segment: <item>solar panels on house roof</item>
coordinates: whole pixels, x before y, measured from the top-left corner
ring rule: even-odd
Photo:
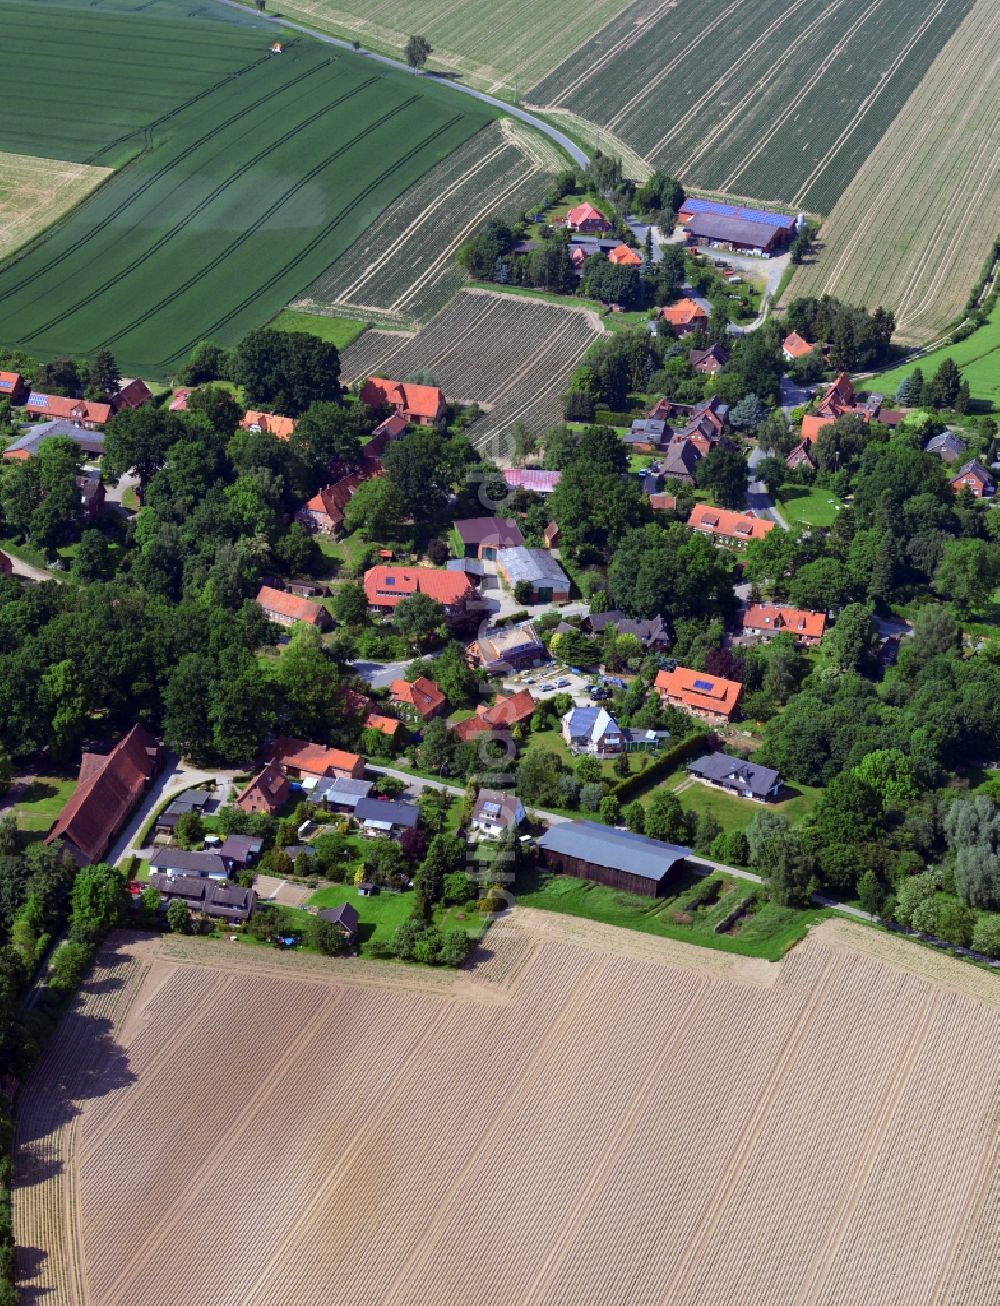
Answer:
[[[783,214],[731,205],[716,201],[687,197],[682,205],[682,211],[693,214],[698,213],[712,214],[717,216],[738,218],[742,220],[765,223],[788,229],[794,226],[795,219],[787,215]]]
[[[709,692],[714,691],[714,682],[705,680],[696,680],[694,683],[694,687],[700,691]]]

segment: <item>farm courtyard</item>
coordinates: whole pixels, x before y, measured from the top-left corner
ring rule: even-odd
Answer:
[[[438,1303],[749,1302],[995,1302],[995,1131],[1000,992],[994,977],[846,921],[822,923],[778,965],[714,952],[520,907],[495,925],[478,957],[459,975],[357,960],[327,961],[193,939],[115,935],[20,1099],[14,1208],[23,1291],[62,1306],[152,1306],[174,1301],[180,1241],[185,1269],[184,1306],[331,1306],[335,1303]]]

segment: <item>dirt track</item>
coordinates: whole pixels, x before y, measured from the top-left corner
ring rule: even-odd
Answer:
[[[22,1098],[15,1214],[25,1283],[52,1306],[327,1306],[332,1303],[605,1303],[992,1302],[997,1300],[999,983],[993,976],[846,922],[825,923],[778,966],[520,908],[492,931],[480,963],[460,975],[354,961],[337,963],[190,940],[118,940]]]

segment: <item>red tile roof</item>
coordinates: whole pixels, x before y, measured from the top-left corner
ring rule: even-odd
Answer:
[[[387,736],[392,737],[398,732],[402,724],[398,719],[371,711],[367,714],[363,722],[364,728],[375,729]]]
[[[364,759],[359,755],[293,737],[281,736],[275,742],[270,751],[270,761],[305,774],[320,777],[340,772],[355,779],[361,776],[364,770]]]
[[[141,726],[135,725],[108,755],[83,754],[77,786],[45,841],[50,844],[61,837],[73,845],[91,862],[97,862],[105,855],[112,839],[139,801],[149,781],[160,766],[161,750],[155,739]]]
[[[649,496],[649,503],[651,508],[656,511],[672,511],[676,509],[677,505],[677,496],[665,493],[656,493]]]
[[[584,202],[568,210],[565,220],[568,225],[577,226],[585,222],[592,222],[596,221],[607,222],[604,214],[589,202]]]
[[[697,323],[707,323],[708,315],[704,309],[694,301],[689,298],[683,298],[676,304],[661,309],[661,316],[674,326],[693,325]]]
[[[168,407],[170,411],[186,411],[188,406],[188,401],[193,391],[191,388],[182,387],[175,390]]]
[[[690,527],[717,537],[745,540],[760,539],[775,527],[775,523],[752,515],[714,507],[706,504],[695,504],[687,523]]]
[[[302,621],[315,626],[322,620],[323,608],[307,599],[263,584],[259,590],[256,601],[266,612],[275,612],[291,620]]]
[[[443,391],[438,386],[430,386],[377,377],[368,379],[360,394],[360,400],[371,408],[378,408],[384,403],[396,409],[405,416],[434,421],[443,413],[446,403]]]
[[[424,567],[376,566],[364,574],[364,585],[370,606],[392,608],[404,599],[418,592],[425,594],[446,606],[458,604],[471,596],[473,589],[465,573]]]
[[[146,383],[140,378],[136,378],[123,385],[111,398],[111,407],[115,413],[124,409],[137,409],[152,399],[152,393]]]
[[[505,730],[520,722],[531,719],[537,704],[529,690],[522,690],[506,697],[500,695],[492,706],[481,706],[477,710],[477,714],[455,725],[455,733],[464,743],[482,733],[495,729]]]
[[[730,718],[738,706],[742,692],[742,684],[705,673],[678,666],[672,671],[662,670],[658,672],[653,686],[669,699],[678,701],[681,705],[692,709]]]
[[[641,255],[630,247],[621,243],[609,252],[608,259],[611,263],[624,266],[640,266],[643,260]]]
[[[802,442],[807,445],[813,443],[825,427],[831,425],[836,419],[831,416],[822,416],[807,414],[803,417],[802,426]]]
[[[821,639],[824,633],[827,619],[824,613],[768,604],[753,604],[745,613],[743,619],[743,630],[760,631],[786,630],[794,635],[806,638]]]
[[[814,347],[796,332],[791,332],[782,343],[784,353],[794,359],[803,357],[812,352]]]
[[[79,400],[62,396],[50,395],[32,391],[27,400],[26,409],[29,413],[43,415],[51,418],[82,423],[90,423],[96,426],[104,425],[110,418],[112,414],[111,406],[106,403],[97,403],[87,400]]]
[[[446,697],[437,685],[422,675],[412,682],[399,679],[392,682],[390,686],[391,699],[401,704],[413,707],[425,720],[440,712],[446,704]]]
[[[273,815],[284,805],[290,793],[290,783],[277,763],[270,763],[253,778],[236,800],[236,806],[246,811],[255,812],[265,811]]]
[[[255,428],[267,433],[282,441],[287,441],[295,430],[296,420],[290,417],[253,410],[247,410],[240,424],[242,429],[249,430]]]

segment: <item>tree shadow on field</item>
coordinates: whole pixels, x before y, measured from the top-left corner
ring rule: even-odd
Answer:
[[[42,1271],[42,1267],[48,1259],[48,1253],[40,1248],[18,1244],[15,1250],[15,1277],[18,1288],[18,1302],[23,1306],[40,1306],[52,1296],[54,1290],[33,1285],[24,1281],[36,1279]]]

